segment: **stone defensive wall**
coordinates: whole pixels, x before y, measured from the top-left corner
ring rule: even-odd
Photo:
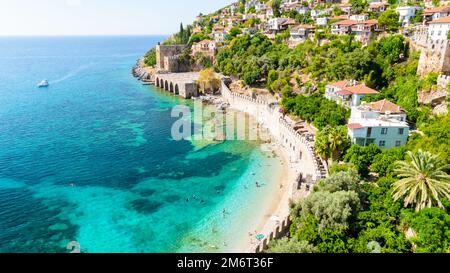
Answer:
[[[278,105],[272,104],[240,94],[234,93],[228,88],[226,84],[222,81],[221,86],[222,97],[229,103],[231,108],[247,113],[256,118],[258,123],[269,130],[274,139],[279,145],[291,163],[300,163],[301,169],[297,171],[304,177],[311,176],[313,181],[317,181],[326,177],[326,173],[323,172],[323,166],[314,151],[314,149],[307,137],[295,131],[290,124],[286,121],[281,113]]]
[[[419,61],[418,72],[419,75],[424,76],[431,72],[437,72],[441,74],[450,74],[450,40],[435,40],[428,43],[426,48],[422,50],[421,56]]]
[[[321,161],[317,156],[312,146],[306,137],[296,132],[293,128],[280,112],[280,108],[277,104],[272,104],[240,94],[235,93],[230,90],[222,79],[221,86],[221,91],[223,99],[229,103],[231,108],[251,115],[256,118],[258,123],[269,130],[274,140],[288,159],[297,166],[296,172],[303,177],[312,177],[312,185],[322,179],[326,178],[326,173]],[[255,253],[261,253],[265,251],[271,241],[282,238],[288,234],[291,223],[290,216],[288,215],[281,219],[280,223],[263,239],[251,250]],[[299,181],[292,181],[295,187],[298,187]]]
[[[198,87],[196,81],[198,78],[198,73],[192,72],[186,73],[177,73],[157,74],[154,76],[155,80],[155,86],[180,96],[187,99],[198,96]]]

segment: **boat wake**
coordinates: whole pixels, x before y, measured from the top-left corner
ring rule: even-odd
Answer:
[[[66,80],[78,75],[81,72],[93,66],[94,64],[95,63],[90,63],[92,64],[83,65],[71,71],[67,74],[60,78],[51,81],[52,85],[55,84],[60,83]]]

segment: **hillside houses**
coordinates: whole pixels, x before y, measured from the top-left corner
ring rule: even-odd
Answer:
[[[339,104],[349,108],[360,105],[362,100],[367,96],[373,96],[379,93],[375,90],[368,87],[364,84],[359,84],[355,81],[351,80],[345,80],[341,81],[327,85],[326,88],[325,97],[330,100],[337,102]]]
[[[399,106],[387,100],[383,100],[377,102],[360,105],[352,108],[351,115],[347,126],[348,128],[348,134],[353,144],[357,144],[361,146],[366,146],[374,144],[383,149],[405,146],[409,135],[409,126],[406,121],[407,115],[405,111]]]
[[[352,5],[347,3],[343,4],[345,3],[341,4],[340,3],[339,7],[341,10],[343,12],[347,14],[350,14],[352,9]]]
[[[423,13],[424,21],[427,22],[437,20],[444,17],[450,16],[450,6],[444,6],[440,7],[436,7],[424,10]]]
[[[207,40],[203,40],[203,41],[196,43],[192,45],[192,53],[194,56],[200,54],[202,54],[209,57],[214,58],[216,52],[217,46],[215,41]]]
[[[273,18],[269,20],[268,25],[268,30],[274,32],[276,32],[286,30],[290,27],[295,26],[296,24],[295,20],[287,18]]]
[[[448,16],[429,22],[428,36],[429,35],[430,40],[447,40],[448,38],[449,33],[450,29],[450,16]]]
[[[314,31],[314,26],[305,24],[301,24],[294,27],[290,30],[290,35],[292,40],[296,42],[303,41],[309,38],[309,35],[313,33]]]
[[[369,43],[373,34],[377,32],[383,31],[378,25],[378,21],[374,19],[361,21],[357,20],[348,19],[346,20],[339,21],[331,25],[331,33],[338,35],[345,35],[354,34],[357,40],[365,44]]]
[[[410,25],[410,23],[413,17],[415,17],[416,13],[420,10],[422,10],[422,8],[418,6],[400,6],[396,8],[397,13],[399,13],[399,21],[403,27]]]
[[[390,5],[388,3],[382,2],[376,1],[378,2],[373,2],[369,3],[369,8],[368,6],[369,11],[376,13],[381,13],[387,10]]]

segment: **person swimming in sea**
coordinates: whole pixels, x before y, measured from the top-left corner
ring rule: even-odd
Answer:
[[[223,218],[227,218],[226,217],[227,212],[226,209],[223,209],[222,214],[223,214]]]

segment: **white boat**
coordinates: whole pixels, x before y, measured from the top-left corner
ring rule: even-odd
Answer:
[[[39,88],[46,87],[50,86],[49,85],[49,82],[46,80],[42,80],[44,81],[41,81],[38,85]]]

